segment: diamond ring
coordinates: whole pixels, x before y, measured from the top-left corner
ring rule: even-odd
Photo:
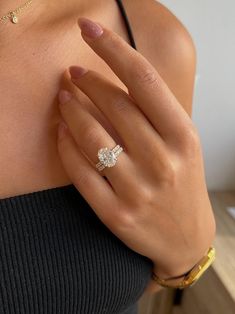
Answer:
[[[99,161],[96,165],[96,168],[100,171],[101,171],[106,167],[112,167],[116,164],[118,155],[123,151],[123,149],[120,145],[116,145],[113,149],[110,149],[106,147],[99,149],[98,153],[98,157]]]

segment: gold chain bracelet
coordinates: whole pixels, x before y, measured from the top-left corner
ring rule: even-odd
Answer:
[[[13,24],[17,24],[18,22],[18,15],[34,1],[32,0],[28,0],[28,1],[13,11],[11,11],[7,14],[1,17],[0,18],[0,22],[3,23],[4,21],[11,20],[11,21]]]

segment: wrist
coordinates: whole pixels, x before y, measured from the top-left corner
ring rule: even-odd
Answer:
[[[159,266],[159,263],[152,263],[154,264],[153,269],[153,273],[157,275],[159,278],[164,279],[168,279],[172,278],[179,281],[187,274],[198,264],[202,257],[206,255],[208,248],[203,252],[200,252],[202,253],[196,255],[196,257],[192,258],[188,261],[183,260],[183,257],[181,263],[170,265],[165,265]]]
[[[160,285],[166,287],[176,288],[183,289],[185,288],[193,285],[211,265],[214,261],[215,260],[216,252],[215,248],[212,246],[210,246],[206,254],[190,269],[185,273],[177,276],[164,278],[160,278],[159,275],[154,274],[160,271],[156,270],[155,273],[153,269],[151,278]],[[167,274],[163,272],[162,271],[160,276],[163,276]]]
[[[168,287],[170,283],[170,287],[174,288],[181,286],[183,281],[185,278],[190,272],[198,263],[198,262],[188,267],[186,271],[176,271],[167,272],[163,270],[160,270],[159,267],[154,266],[153,270],[152,271],[152,277],[153,281],[157,281],[158,285],[165,285],[165,279],[168,285]]]
[[[172,287],[177,286],[182,283],[182,282],[187,274],[194,268],[196,264],[195,263],[192,267],[187,269],[188,270],[182,273],[179,272],[178,271],[176,276],[176,272],[167,272],[160,270],[156,267],[153,268],[152,273],[152,279],[159,284],[162,280],[165,281],[163,280],[169,281],[170,279],[170,284]],[[160,282],[157,281],[160,280]]]
[[[165,279],[177,276],[182,276],[188,272],[196,265],[197,265],[201,258],[207,254],[209,248],[212,244],[215,239],[216,233],[216,226],[215,217],[214,217],[212,208],[210,205],[212,215],[210,219],[210,224],[207,223],[206,232],[204,232],[205,228],[202,228],[202,232],[198,233],[196,243],[195,240],[192,244],[191,250],[186,250],[188,251],[180,254],[177,253],[178,257],[176,259],[176,254],[169,254],[169,252],[164,255],[169,257],[164,259],[164,261],[160,260],[158,255],[156,259],[152,259],[154,267],[153,272],[160,278]]]

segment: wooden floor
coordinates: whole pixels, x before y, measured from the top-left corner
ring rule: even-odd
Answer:
[[[164,289],[154,295],[142,297],[139,301],[139,309],[138,314],[235,314],[235,219],[230,216],[226,209],[228,207],[235,207],[235,191],[209,191],[209,195],[215,215],[216,221],[216,237],[213,244],[216,249],[216,259],[213,264],[194,286],[183,290],[171,289]],[[175,303],[179,303],[177,306]]]

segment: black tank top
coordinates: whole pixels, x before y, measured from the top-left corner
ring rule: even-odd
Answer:
[[[104,225],[73,184],[47,189],[0,199],[0,314],[137,314],[137,302],[151,279],[152,261],[130,249]],[[120,0],[116,2],[124,19],[130,39],[131,45],[136,49],[130,26],[123,6]]]

